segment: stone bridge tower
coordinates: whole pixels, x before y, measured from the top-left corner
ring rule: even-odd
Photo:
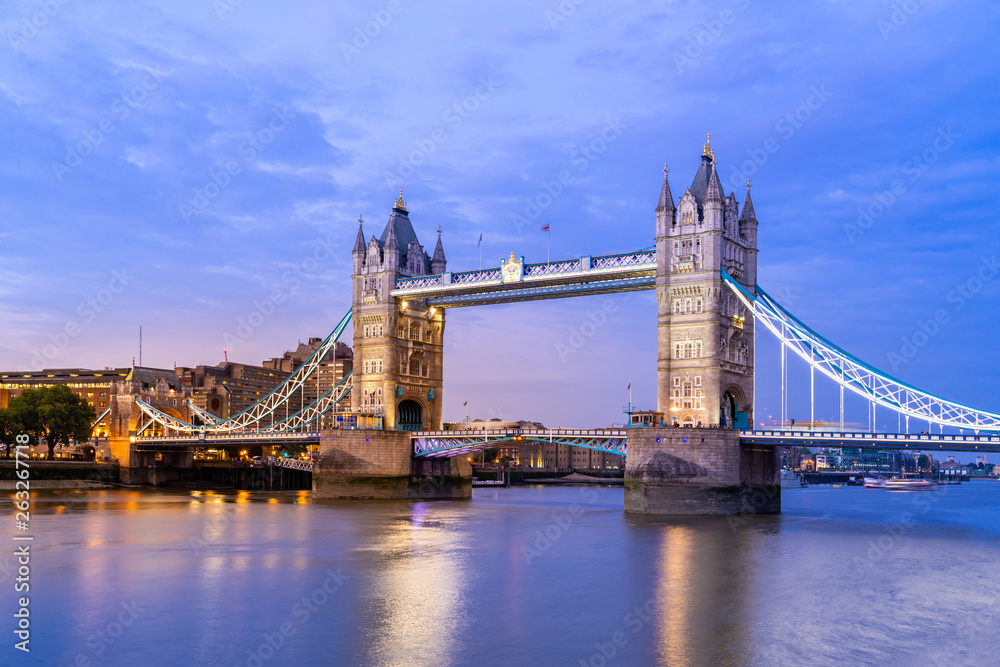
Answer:
[[[781,499],[779,459],[776,448],[742,443],[740,430],[752,425],[754,405],[754,318],[721,279],[721,266],[751,293],[755,291],[757,264],[757,221],[748,188],[741,214],[734,194],[724,195],[710,144],[706,142],[695,178],[675,206],[666,173],[656,210],[658,333],[658,410],[664,412],[670,428],[629,428],[625,484],[625,508],[627,512],[681,515],[759,513],[780,513]]]
[[[677,423],[682,426],[723,426],[744,428],[753,423],[754,327],[753,317],[720,278],[720,265],[753,293],[755,289],[757,266],[757,223],[748,186],[741,215],[735,194],[724,195],[710,143],[706,143],[695,178],[675,207],[666,171],[656,211],[658,331],[658,410],[664,413],[668,424]]]
[[[422,300],[398,301],[390,295],[398,278],[412,278],[445,273],[446,261],[439,231],[433,255],[429,256],[420,243],[409,219],[401,191],[380,238],[373,236],[366,242],[361,219],[353,252],[353,277],[354,376],[351,400],[353,411],[383,415],[384,427],[390,430],[434,430],[442,428],[443,340],[445,320],[444,309],[430,307]]]

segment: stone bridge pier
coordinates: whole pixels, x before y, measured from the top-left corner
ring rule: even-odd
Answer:
[[[321,499],[363,499],[372,500],[407,499],[418,500],[471,498],[471,466],[465,457],[418,459],[413,457],[410,434],[404,431],[353,430],[333,429],[321,433],[320,456],[313,469],[313,497]]]
[[[764,514],[780,512],[781,488],[775,448],[741,444],[738,430],[718,428],[679,428],[634,428],[628,430],[628,452],[625,483],[625,511],[634,513],[675,515]]]

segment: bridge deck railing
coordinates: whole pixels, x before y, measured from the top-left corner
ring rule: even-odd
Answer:
[[[411,433],[411,438],[472,438],[486,436],[531,436],[535,437],[564,436],[622,437],[627,437],[627,431],[623,429],[548,429],[544,430],[514,429],[496,429],[474,430],[464,430],[416,431]]]
[[[897,442],[902,441],[951,442],[970,443],[979,442],[1000,443],[1000,434],[967,435],[959,434],[904,434],[856,432],[801,431],[791,430],[755,430],[751,431],[743,431],[742,434],[749,437],[759,436],[764,437],[796,438],[807,439],[853,440],[876,441],[881,440]]]

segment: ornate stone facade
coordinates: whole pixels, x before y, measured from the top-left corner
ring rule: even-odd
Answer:
[[[741,216],[735,194],[724,196],[711,146],[706,142],[696,176],[675,207],[666,171],[656,212],[658,330],[659,348],[658,371],[658,411],[665,413],[667,420],[685,426],[713,425],[744,426],[753,422],[754,318],[722,282],[719,267],[723,267],[753,293],[757,269],[757,223],[748,188]]]
[[[353,255],[353,277],[354,374],[351,402],[353,411],[383,415],[385,429],[442,429],[443,341],[445,322],[444,309],[428,307],[423,300],[398,301],[390,295],[398,278],[416,277],[445,273],[446,263],[439,228],[436,247],[432,256],[427,254],[416,236],[400,192],[380,239],[373,236],[366,242],[361,219]]]

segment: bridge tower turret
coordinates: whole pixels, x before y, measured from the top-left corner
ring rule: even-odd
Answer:
[[[724,268],[753,293],[756,275],[756,218],[738,221],[735,195],[724,196],[711,146],[707,141],[694,180],[681,197],[675,216],[668,213],[674,202],[664,200],[664,191],[669,198],[669,187],[665,180],[657,210],[657,266],[656,287],[658,306],[658,408],[669,422],[685,426],[711,426],[748,427],[753,421],[753,317],[722,282],[719,268]]]
[[[758,224],[750,194],[751,183],[748,177],[746,187],[746,196],[742,213],[739,219],[739,235],[746,240],[746,247],[747,251],[744,284],[755,285],[757,276],[757,232]]]
[[[422,430],[442,428],[442,410],[444,309],[430,308],[423,299],[399,302],[391,294],[398,278],[419,278],[438,266],[444,271],[445,259],[439,236],[433,262],[423,249],[409,219],[407,207],[400,191],[380,239],[373,236],[365,248],[361,228],[354,250],[353,300],[354,344],[354,368],[351,410],[382,415],[385,429]]]
[[[438,233],[437,240],[433,256],[431,260],[431,273],[435,275],[446,273],[446,259],[443,248],[441,237],[441,228],[438,226],[437,235]]]
[[[353,274],[361,274],[365,263],[366,246],[363,229],[363,217],[359,215],[359,227],[355,245],[352,252],[353,264]]]

